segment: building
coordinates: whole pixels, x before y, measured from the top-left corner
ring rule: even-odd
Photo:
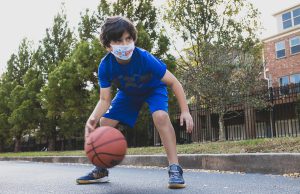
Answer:
[[[288,8],[276,13],[273,15],[277,21],[277,25],[278,33],[270,37],[263,39],[263,44],[264,48],[263,53],[265,64],[265,77],[269,82],[269,86],[272,87],[283,86],[294,83],[300,83],[300,4],[295,5],[295,6]]]

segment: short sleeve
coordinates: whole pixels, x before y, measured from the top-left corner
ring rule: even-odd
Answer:
[[[166,64],[164,63],[159,59],[152,55],[153,54],[148,53],[148,55],[147,60],[151,70],[152,70],[152,71],[154,75],[157,79],[161,80],[165,74],[167,69]]]
[[[109,73],[107,72],[106,63],[102,60],[98,68],[98,76],[99,86],[102,88],[106,88],[111,86],[111,83],[109,77],[108,78]]]

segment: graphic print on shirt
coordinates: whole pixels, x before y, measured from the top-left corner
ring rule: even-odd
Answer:
[[[127,89],[131,87],[132,88],[142,88],[144,84],[148,83],[152,78],[152,74],[150,73],[144,75],[134,74],[135,75],[128,77],[130,76],[125,76],[121,75],[116,78],[113,80],[113,84],[118,88]]]

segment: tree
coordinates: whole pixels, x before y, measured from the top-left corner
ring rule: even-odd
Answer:
[[[72,57],[71,60],[63,61],[54,71],[50,73],[49,77],[48,84],[43,87],[40,96],[42,100],[43,107],[47,109],[47,113],[46,117],[51,120],[55,121],[56,133],[55,135],[59,135],[62,139],[69,138],[75,135],[76,132],[83,131],[84,121],[83,117],[86,117],[86,105],[88,95],[87,94],[87,90],[85,90],[86,85],[84,83],[76,65],[77,64],[72,63]]]
[[[46,75],[50,73],[52,71],[57,67],[59,63],[69,56],[73,48],[74,48],[75,40],[73,36],[73,33],[69,27],[66,14],[64,12],[64,8],[60,11],[62,12],[57,14],[54,18],[53,26],[51,28],[47,28],[46,31],[46,36],[42,41],[43,56],[46,62],[43,70]]]
[[[94,13],[90,14],[90,11],[87,9],[83,15],[81,12],[81,21],[80,21],[78,29],[79,35],[80,40],[85,41],[87,41],[92,40],[96,38],[97,29],[99,28],[99,22],[97,18]]]
[[[206,107],[219,114],[219,140],[225,140],[224,125],[224,116],[226,112],[230,111],[229,105],[236,104],[243,104],[247,105],[258,106],[262,104],[259,98],[250,94],[263,85],[260,78],[262,69],[260,46],[257,33],[260,26],[258,22],[258,11],[254,8],[252,4],[241,0],[233,0],[229,1],[221,0],[181,0],[177,1],[173,0],[169,0],[168,3],[167,13],[165,17],[187,45],[183,53],[179,53],[180,57],[177,62],[181,71],[182,79],[189,97],[199,103],[204,103]]]
[[[10,114],[7,119],[11,126],[10,131],[11,136],[15,139],[15,146],[14,151],[16,152],[20,151],[21,141],[23,136],[28,133],[31,127],[31,120],[32,114],[30,113],[32,109],[32,103],[33,103],[27,94],[25,87],[25,82],[24,77],[29,69],[32,67],[31,59],[32,57],[32,51],[30,43],[24,38],[19,47],[17,56],[14,53],[8,63],[8,70],[6,74],[7,80],[12,82],[11,89],[12,89],[9,93],[9,98],[7,102],[10,110]]]
[[[6,72],[4,73],[0,80],[0,152],[4,151],[5,145],[10,145],[11,143],[11,139],[13,138],[10,138],[9,130],[11,127],[11,126],[8,121],[9,115],[11,114],[11,110],[8,105],[10,93],[12,91],[13,87],[13,83],[9,81],[8,81]]]
[[[33,121],[35,114],[33,101],[28,97],[25,88],[19,85],[12,91],[11,95],[12,101],[9,105],[13,108],[13,110],[8,120],[12,127],[10,131],[13,135],[15,139],[15,147],[14,151],[16,152],[21,151],[20,147],[23,136],[27,134],[30,134],[32,132],[30,131],[34,129]]]
[[[75,38],[73,37],[73,33],[69,27],[66,15],[63,8],[54,18],[54,22],[52,27],[46,29],[46,37],[42,40],[41,45],[39,48],[39,54],[37,54],[37,61],[40,61],[41,63],[39,67],[44,79],[45,83],[42,89],[42,94],[39,95],[40,102],[42,105],[44,115],[44,119],[41,125],[40,131],[40,135],[44,134],[49,141],[48,150],[55,150],[58,131],[58,121],[60,117],[59,113],[55,114],[52,109],[47,109],[47,107],[51,107],[60,106],[64,103],[61,99],[57,99],[57,101],[53,101],[45,102],[46,97],[42,95],[46,93],[53,96],[58,94],[57,88],[53,88],[53,91],[49,91],[49,84],[48,78],[51,74],[54,71],[67,59],[69,58],[75,46],[76,42]],[[47,106],[43,105],[47,102]],[[52,103],[51,105],[48,103]]]

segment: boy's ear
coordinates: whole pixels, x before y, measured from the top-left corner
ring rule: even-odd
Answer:
[[[106,49],[109,53],[110,52],[112,51],[112,47],[106,47]]]

